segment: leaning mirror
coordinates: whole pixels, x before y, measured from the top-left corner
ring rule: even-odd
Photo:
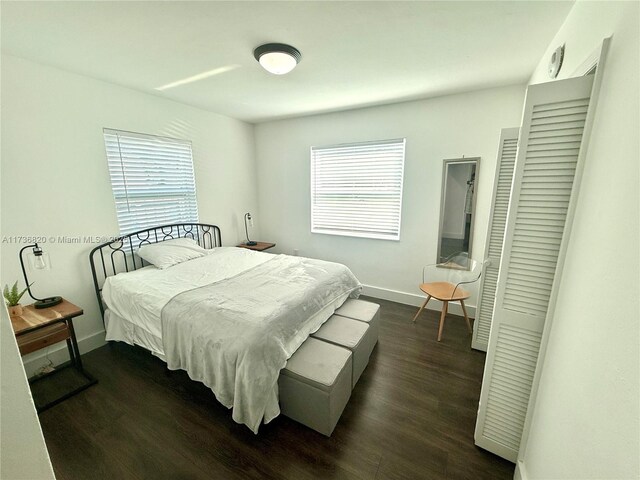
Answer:
[[[471,254],[479,165],[480,157],[444,160],[439,234],[437,263],[443,267],[468,269],[468,260]]]

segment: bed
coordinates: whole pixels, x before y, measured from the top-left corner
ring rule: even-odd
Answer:
[[[336,263],[222,246],[220,229],[216,225],[198,224],[176,224],[151,228],[120,237],[96,247],[90,252],[90,261],[97,298],[104,321],[107,340],[124,342],[145,348],[166,362],[168,369],[184,369],[193,380],[202,382],[211,389],[220,403],[233,410],[233,419],[257,433],[260,425],[269,422],[279,414],[277,379],[288,358],[348,299],[359,296],[361,285],[348,268]],[[157,255],[170,250],[170,255]]]

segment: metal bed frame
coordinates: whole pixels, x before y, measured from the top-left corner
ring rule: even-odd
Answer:
[[[196,223],[180,223],[149,228],[118,237],[110,241],[97,246],[90,252],[89,256],[95,291],[103,321],[105,309],[101,293],[103,285],[107,277],[120,273],[134,271],[150,264],[137,256],[136,252],[142,245],[155,243],[178,238],[190,238],[196,241],[202,248],[209,249],[222,246],[220,228],[215,225]]]

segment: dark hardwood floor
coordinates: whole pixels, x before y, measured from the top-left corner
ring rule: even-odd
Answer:
[[[106,345],[83,356],[86,368],[99,380],[98,384],[41,414],[40,418],[57,479],[297,479],[512,479],[514,465],[474,446],[473,433],[485,354],[470,349],[470,339],[462,318],[449,315],[442,342],[436,343],[438,312],[424,312],[415,325],[411,321],[417,308],[375,299],[382,307],[382,319],[379,342],[331,438],[327,438],[283,416],[262,427],[258,436],[232,421],[230,411],[217,403],[211,391],[201,384],[191,381],[185,372],[167,372],[163,362],[141,349],[121,344]]]

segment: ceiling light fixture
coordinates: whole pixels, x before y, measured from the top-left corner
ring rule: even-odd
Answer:
[[[282,75],[287,73],[294,69],[301,59],[301,53],[295,48],[289,45],[277,43],[269,43],[257,47],[254,51],[254,56],[265,70],[273,74]]]

